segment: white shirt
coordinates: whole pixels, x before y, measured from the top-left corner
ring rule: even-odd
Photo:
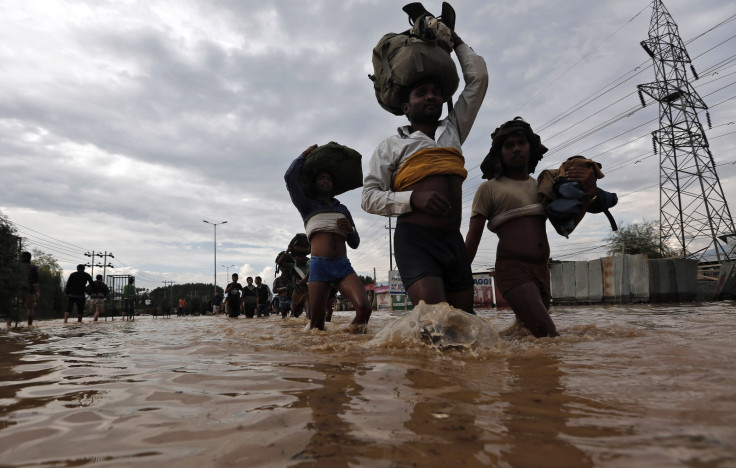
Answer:
[[[419,130],[410,134],[410,126],[399,127],[396,134],[382,141],[375,150],[370,160],[368,172],[364,179],[361,207],[369,213],[387,216],[404,214],[412,211],[410,200],[413,191],[395,192],[391,190],[393,178],[396,172],[410,156],[423,149],[438,147],[452,147],[462,152],[461,146],[469,134],[485,95],[488,85],[488,73],[484,59],[478,55],[466,44],[462,44],[455,49],[463,74],[465,87],[448,116],[439,123],[434,140]]]

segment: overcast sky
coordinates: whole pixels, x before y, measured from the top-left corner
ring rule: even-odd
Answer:
[[[213,227],[202,220],[228,223],[217,228],[217,280],[224,286],[227,271],[261,276],[271,285],[275,256],[304,225],[285,188],[282,175],[292,160],[310,145],[338,141],[362,153],[364,172],[375,146],[407,121],[379,108],[369,79],[372,49],[384,33],[404,31],[409,25],[399,2],[390,0],[262,1],[36,1],[0,3],[0,209],[18,228],[29,246],[54,255],[67,273],[86,260],[85,252],[113,252],[114,274],[136,274],[138,286],[154,289],[165,282],[213,282]],[[556,168],[566,157],[581,153],[600,161],[607,176],[598,185],[622,197],[612,214],[623,223],[659,219],[658,158],[652,155],[651,131],[657,128],[657,105],[641,108],[635,85],[655,81],[651,61],[638,43],[647,38],[652,10],[648,0],[591,1],[587,0],[492,2],[487,0],[455,1],[458,34],[486,60],[491,82],[481,111],[463,149],[469,174],[464,186],[465,200],[462,232],[466,234],[472,196],[481,180],[478,166],[490,147],[490,131],[518,114],[533,125],[551,151],[537,169]],[[736,209],[736,63],[732,63],[736,46],[736,3],[724,0],[666,0],[701,79],[692,83],[710,109],[713,128],[706,131],[731,211]],[[362,212],[359,189],[338,197],[351,210],[362,238],[360,249],[347,253],[358,273],[386,280],[389,263],[388,219]],[[587,216],[569,240],[549,230],[553,257],[568,260],[604,256],[601,246],[611,231],[604,216]],[[476,271],[493,264],[497,238],[486,230],[474,267]],[[570,113],[574,105],[599,94],[590,104]],[[424,2],[429,11],[440,11],[441,1]],[[620,115],[620,119],[598,131],[590,131]]]

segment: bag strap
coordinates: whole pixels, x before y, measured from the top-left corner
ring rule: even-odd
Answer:
[[[302,271],[299,267],[295,265],[294,268],[294,270],[300,278],[300,279],[304,279],[306,276],[306,271]],[[308,269],[307,270],[308,272]]]
[[[608,209],[607,209],[603,211],[603,212],[608,219],[611,227],[612,231],[617,231],[618,227],[616,222],[614,218]]]
[[[382,46],[381,51],[381,64],[382,62],[381,78],[384,83],[388,81],[391,75],[391,69],[389,61],[388,52],[390,45],[390,41],[386,41]]]
[[[412,48],[412,53],[414,60],[416,71],[420,73],[424,72],[423,60],[419,48],[414,46],[414,43],[410,41],[409,43]]]

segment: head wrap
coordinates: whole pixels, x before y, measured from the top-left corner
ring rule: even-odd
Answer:
[[[280,272],[279,264],[283,262],[289,263],[293,263],[293,258],[290,254],[285,251],[281,251],[277,256],[275,260],[276,266],[276,272]]]
[[[533,173],[539,161],[548,150],[541,142],[540,136],[534,133],[529,123],[525,122],[521,117],[515,117],[514,119],[503,124],[499,127],[495,129],[491,135],[492,141],[492,145],[488,154],[485,158],[480,167],[484,178],[489,180],[502,174],[501,149],[506,138],[514,132],[521,132],[530,144],[530,157],[528,165],[528,173]]]

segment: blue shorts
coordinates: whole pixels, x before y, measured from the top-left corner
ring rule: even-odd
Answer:
[[[310,262],[309,279],[310,282],[323,282],[330,283],[335,285],[350,274],[355,272],[347,256],[332,258],[327,257],[311,256]]]

